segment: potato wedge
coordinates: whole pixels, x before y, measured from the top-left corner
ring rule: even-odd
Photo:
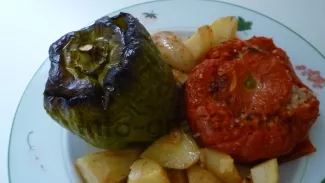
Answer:
[[[187,173],[186,170],[181,170],[171,169],[167,169],[167,174],[169,179],[171,183],[188,183]]]
[[[199,27],[197,31],[188,39],[184,41],[184,44],[189,48],[195,59],[196,60],[197,60],[204,56],[212,46],[213,40],[213,32],[210,26],[209,25],[206,25]]]
[[[168,31],[163,31],[155,33],[152,37],[152,38],[155,44],[159,50],[164,61],[172,67],[184,72],[187,73],[195,66],[196,62],[196,61],[190,49],[185,45],[184,44],[182,39],[172,32]]]
[[[237,27],[237,18],[234,16],[226,16],[228,17],[223,17],[219,19],[212,23],[211,27],[213,34],[213,40],[212,45],[213,47],[222,42],[230,39],[236,37]]]
[[[202,148],[204,149],[201,149],[200,159],[201,163],[203,166],[205,168],[217,177],[221,182],[226,183],[239,183],[243,180],[242,179],[237,170],[234,164],[234,161],[232,157],[224,153],[216,151],[211,149],[206,148]]]
[[[249,178],[243,178],[241,183],[253,183],[253,181]]]
[[[185,169],[198,162],[199,158],[200,151],[195,141],[188,135],[181,131],[176,130],[167,135],[162,137],[155,142],[150,146],[142,153],[141,157],[150,159],[156,162],[165,168],[180,169]]]
[[[127,183],[170,183],[166,171],[157,163],[149,159],[140,159],[136,161],[131,165],[131,170],[129,176],[128,174],[128,178]]]
[[[130,166],[135,160],[139,158],[141,151],[139,150],[127,149],[129,150],[106,151],[87,155],[77,159],[75,164],[76,168],[80,175],[83,179],[85,183],[117,183],[125,181],[130,171]]]
[[[192,165],[187,171],[189,183],[221,183],[212,173],[197,165]]]
[[[184,43],[189,49],[192,53],[194,57],[198,64],[198,60],[204,56],[208,51],[210,49],[222,42],[233,38],[236,37],[237,27],[237,20],[235,16],[226,16],[228,17],[223,17],[216,20],[210,25],[206,25],[199,27],[197,31],[188,39],[184,41]]]
[[[184,84],[187,80],[188,79],[188,75],[176,69],[172,68],[172,72],[174,76],[174,77],[176,80],[177,84],[181,86],[184,85]]]
[[[278,165],[277,159],[272,159],[265,162],[258,165],[257,165],[251,169],[251,172],[253,183],[277,183],[279,182],[279,178]]]
[[[252,165],[248,165],[238,164],[235,163],[235,165],[241,177],[247,177],[251,175],[251,171],[250,173],[252,167],[253,167]]]

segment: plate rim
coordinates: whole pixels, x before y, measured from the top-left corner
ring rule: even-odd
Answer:
[[[287,26],[283,23],[269,16],[259,12],[259,11],[255,10],[239,5],[228,2],[221,1],[219,0],[187,0],[187,2],[190,1],[202,1],[213,2],[217,3],[224,4],[240,8],[257,14],[271,20],[272,21],[284,27],[297,36],[310,46],[314,50],[325,60],[325,52],[324,54],[317,49],[314,45],[301,35],[294,30]],[[10,169],[10,152],[12,140],[13,133],[13,129],[15,124],[16,119],[18,110],[20,108],[21,102],[26,93],[27,89],[29,88],[31,83],[35,77],[42,67],[46,64],[49,57],[47,57],[34,73],[25,88],[21,96],[20,97],[18,104],[16,108],[14,116],[11,121],[12,121],[12,123],[10,128],[9,141],[7,151],[7,168],[8,172],[7,174],[9,182],[9,183],[13,183],[11,180],[11,173],[12,173]],[[102,16],[110,16],[119,12],[121,12],[127,9],[132,8],[146,4],[161,2],[172,1],[176,1],[174,0],[150,0],[152,1],[143,2],[124,7],[106,14]],[[98,19],[98,18],[84,26],[85,27],[91,24]]]

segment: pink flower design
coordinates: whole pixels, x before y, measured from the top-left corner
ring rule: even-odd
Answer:
[[[306,70],[306,66],[304,65],[297,65],[296,68],[298,70]]]
[[[312,83],[312,87],[321,89],[322,88],[325,86],[325,78],[321,76],[321,72],[319,70],[315,70],[309,69],[304,65],[297,65],[295,68],[296,70],[301,71],[301,75],[303,76],[307,76],[307,80],[311,82]]]

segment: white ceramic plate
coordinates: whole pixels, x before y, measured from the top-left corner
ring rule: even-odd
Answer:
[[[321,103],[321,114],[312,129],[310,133],[312,143],[316,146],[317,152],[307,156],[280,166],[280,179],[282,183],[325,183],[325,145],[323,141],[325,138],[325,118],[323,113],[325,106],[325,79],[321,76],[325,74],[325,59],[312,45],[296,33],[280,23],[266,16],[248,9],[234,5],[215,1],[196,1],[188,0],[184,6],[184,1],[159,1],[141,4],[129,7],[109,15],[114,15],[121,11],[130,13],[138,18],[146,27],[151,32],[162,30],[169,30],[174,31],[183,36],[187,36],[199,26],[205,24],[209,24],[218,17],[230,15],[241,17],[247,21],[251,21],[252,25],[246,24],[238,34],[242,38],[249,38],[254,35],[272,37],[277,45],[285,50],[291,59],[301,79],[311,87],[318,96]],[[43,108],[43,99],[42,94],[48,74],[49,66],[49,62],[47,59],[34,76],[23,95],[16,113],[12,129],[9,150],[9,159],[8,163],[10,182],[15,183],[31,182],[32,183],[40,182],[45,183],[62,183],[81,182],[74,169],[74,161],[81,156],[99,150],[89,145],[79,138],[62,128],[57,124],[48,116]]]

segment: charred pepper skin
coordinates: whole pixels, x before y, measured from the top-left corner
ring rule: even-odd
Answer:
[[[158,50],[151,39],[150,35],[134,16],[126,13],[122,13],[113,17],[104,16],[91,25],[80,30],[69,33],[63,36],[51,45],[49,51],[49,57],[51,65],[44,92],[44,107],[47,112],[56,122],[96,147],[104,149],[111,149],[122,148],[131,144],[148,144],[169,131],[171,121],[175,115],[175,102],[177,98],[177,86],[170,68],[161,58]]]
[[[251,163],[273,158],[281,158],[285,161],[300,157],[315,151],[308,137],[308,132],[316,120],[319,114],[319,102],[310,89],[302,83],[295,73],[288,57],[284,51],[276,46],[271,39],[263,37],[254,37],[245,41],[234,39],[223,43],[215,48],[211,49],[203,61],[193,69],[185,86],[185,97],[187,118],[192,130],[199,135],[201,143],[207,147],[230,154],[237,161],[243,163]],[[306,100],[296,105],[292,102],[295,98],[295,90],[301,91],[308,96]]]

